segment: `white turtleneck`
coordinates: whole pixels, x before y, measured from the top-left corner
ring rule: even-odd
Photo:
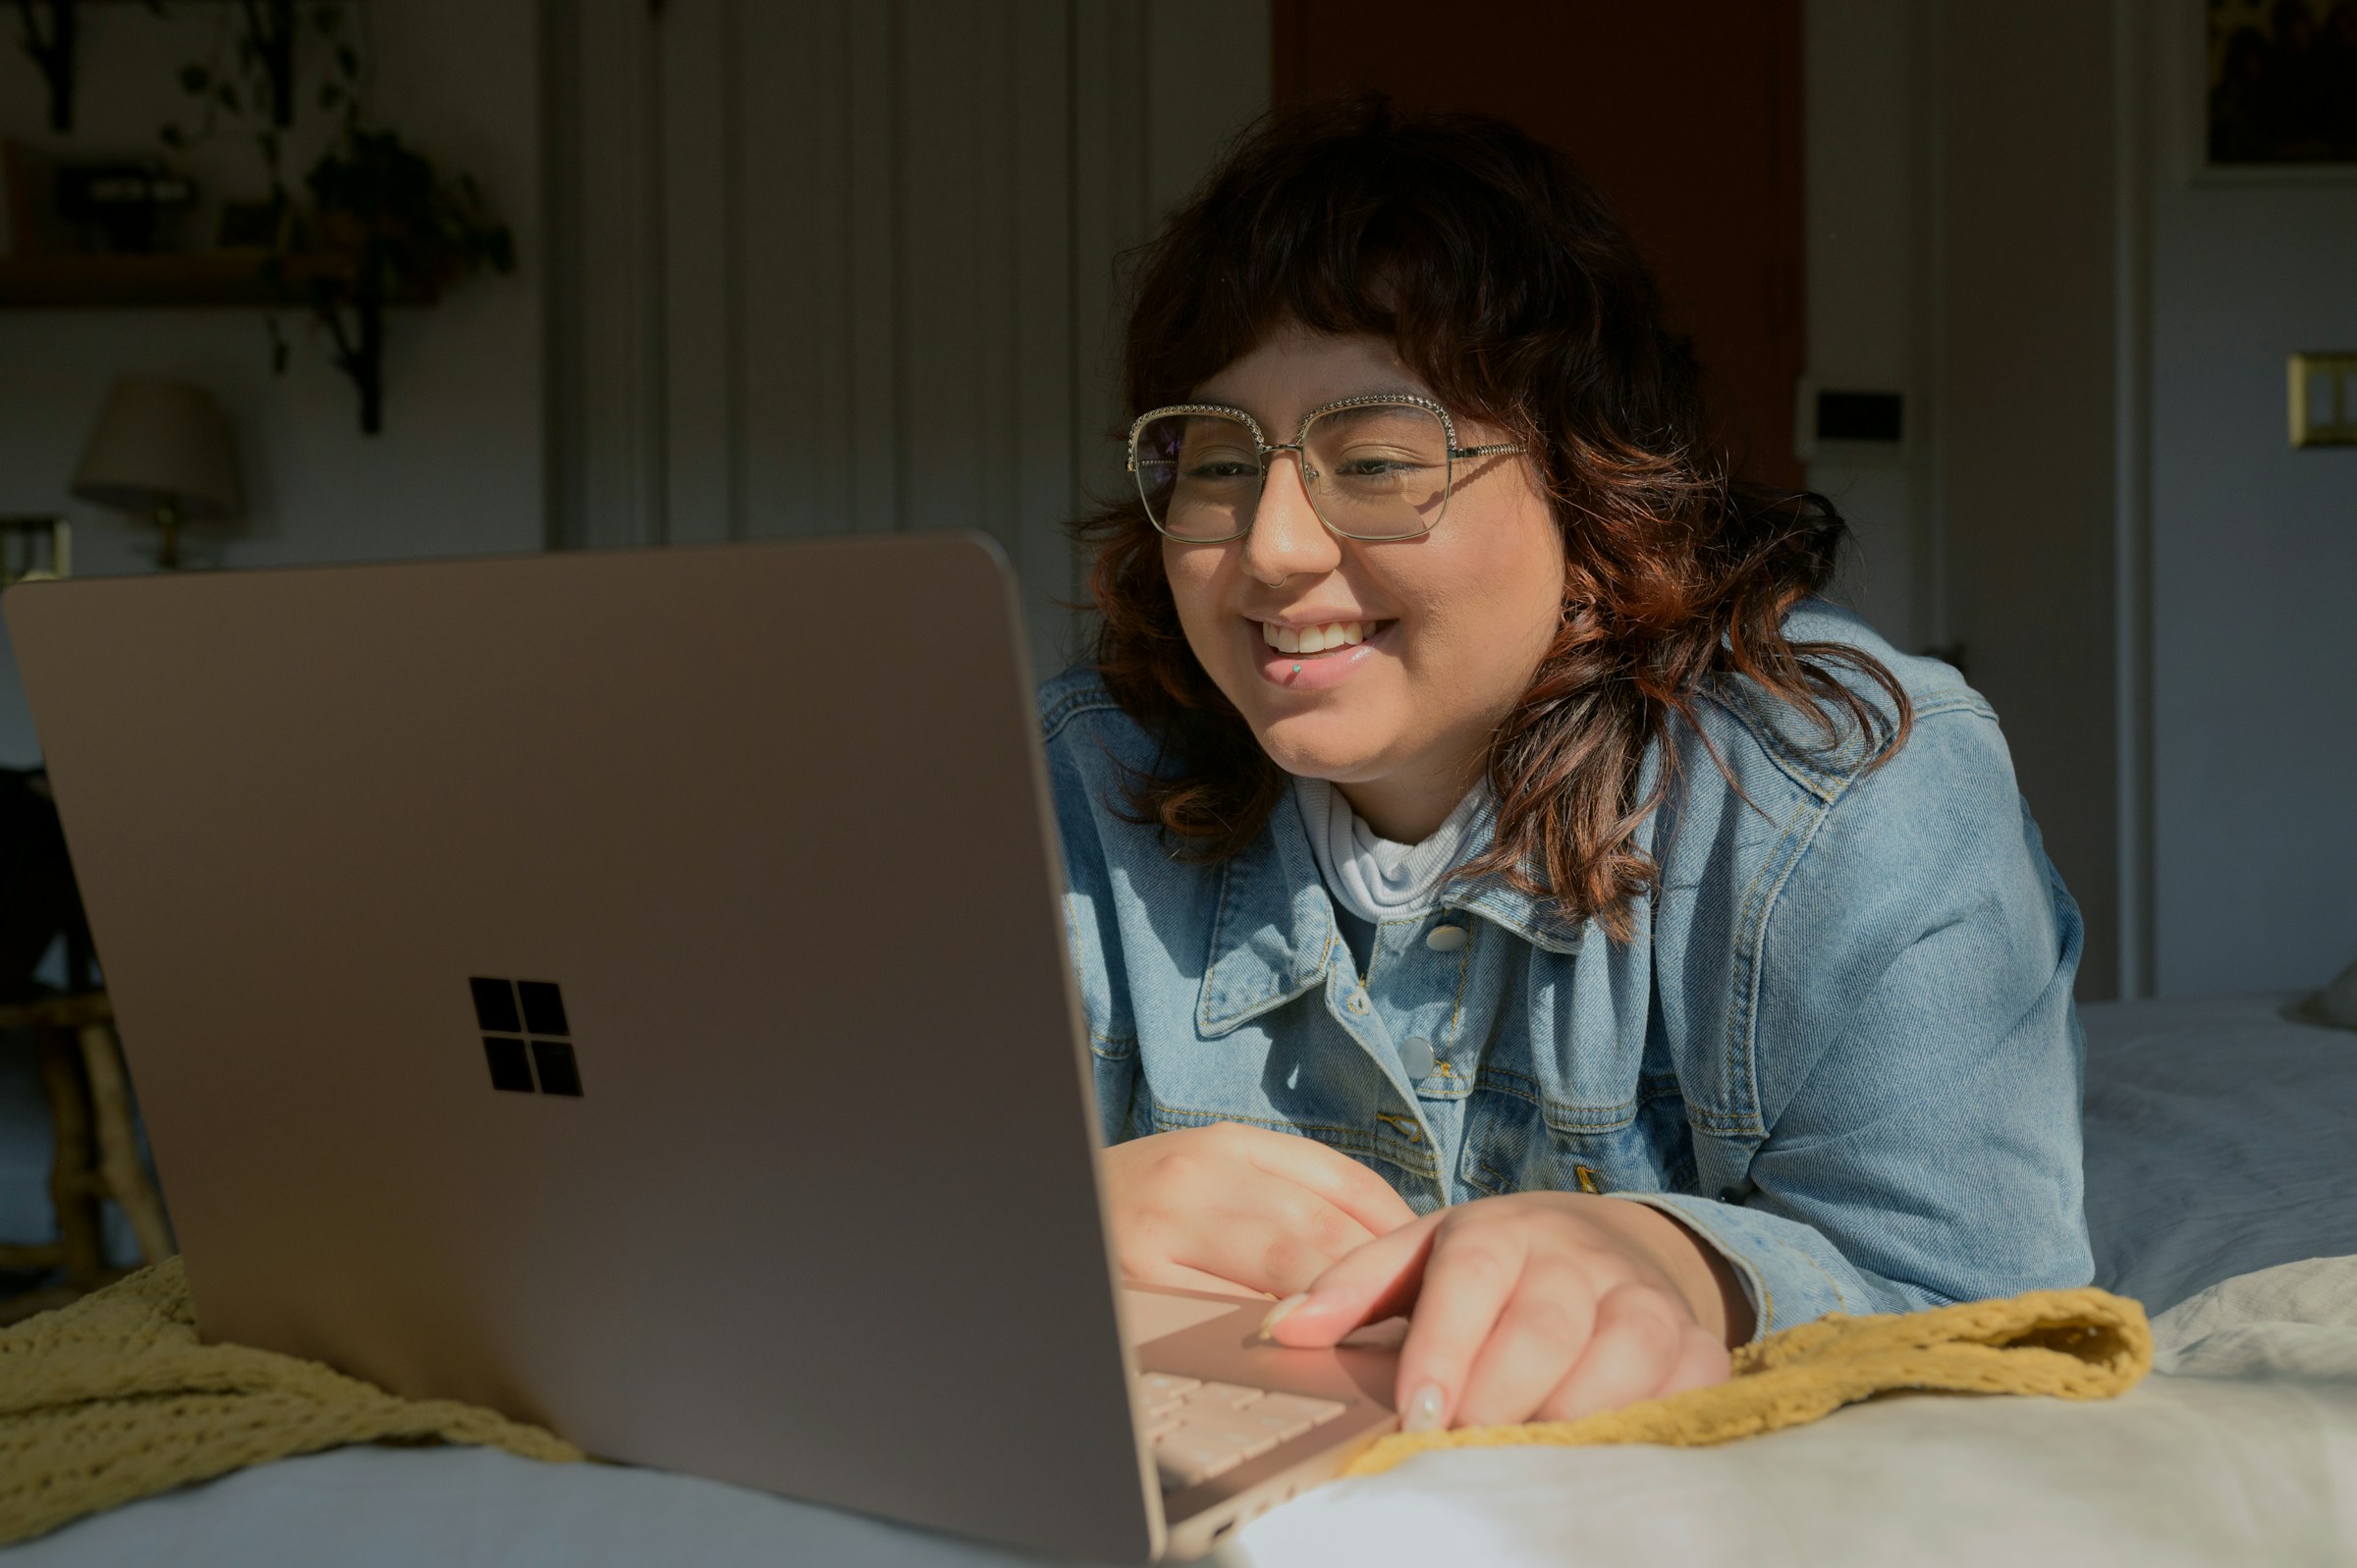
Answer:
[[[1431,836],[1413,845],[1381,838],[1351,808],[1342,793],[1326,781],[1295,776],[1292,782],[1294,796],[1320,875],[1339,907],[1368,925],[1419,916],[1430,908],[1446,877],[1468,857],[1475,822],[1491,795],[1485,783],[1475,785]]]

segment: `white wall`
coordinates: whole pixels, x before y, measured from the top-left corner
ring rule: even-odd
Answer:
[[[274,379],[257,310],[0,311],[0,512],[63,511],[76,521],[78,571],[145,570],[143,530],[67,495],[65,485],[109,383],[127,373],[183,376],[214,389],[237,430],[251,515],[191,555],[232,567],[960,524],[996,533],[1021,572],[1041,664],[1059,663],[1082,629],[1062,606],[1080,586],[1064,526],[1093,492],[1120,481],[1111,367],[1119,253],[1142,241],[1268,97],[1268,0],[409,0],[352,10],[374,21],[378,116],[424,149],[476,175],[518,236],[521,276],[469,281],[435,309],[395,313],[386,364],[386,432],[360,437],[352,392],[299,317],[291,371]],[[231,7],[182,7],[168,22],[128,6],[83,6],[79,129],[57,150],[78,156],[150,150],[156,127],[180,108],[176,68],[206,55]],[[0,53],[0,130],[45,144],[45,99],[29,60]],[[28,764],[38,753],[11,664],[0,659],[0,763]],[[259,168],[242,144],[204,149],[193,162],[209,192],[260,193]],[[309,103],[323,62],[307,43],[298,100]],[[294,169],[303,167],[318,128],[298,127]]]
[[[1901,642],[1962,642],[1974,680],[1998,705],[2031,804],[2091,925],[2080,995],[2189,995],[2318,985],[2357,955],[2357,452],[2288,448],[2284,361],[2291,351],[2357,348],[2357,177],[2222,178],[2201,173],[2202,8],[2116,0],[2107,7],[1920,0],[1807,0],[1811,371],[1825,383],[1913,390],[1917,440],[1896,468],[1815,463],[1810,482],[1844,501],[1864,549],[1845,585],[1853,601]]]
[[[2199,30],[2186,25],[2156,36],[2152,175],[2152,538],[2154,800],[2157,985],[2164,996],[2321,985],[2357,956],[2357,449],[2291,450],[2287,440],[2285,356],[2296,350],[2357,350],[2357,171],[2330,181],[2200,177]]]
[[[1804,128],[1808,382],[1828,389],[1901,393],[1906,438],[1895,450],[1826,446],[1808,462],[1806,483],[1835,501],[1852,527],[1853,551],[1837,585],[1840,596],[1899,647],[1912,651],[1944,641],[1926,496],[1931,470],[1926,399],[1928,309],[1925,75],[1922,6],[1883,0],[1807,0],[1804,15]]]
[[[994,534],[1017,568],[1042,670],[1062,667],[1081,630],[1064,604],[1081,591],[1066,524],[1121,476],[1111,365],[1119,253],[1146,239],[1234,132],[1268,103],[1267,0],[1199,0],[1185,7],[1119,0],[671,0],[657,17],[638,0],[587,0],[551,18],[551,201],[571,270],[555,279],[553,458],[558,541],[592,546],[966,526]]]
[[[517,237],[519,274],[468,281],[433,309],[396,311],[387,336],[384,433],[360,435],[354,389],[328,362],[325,344],[299,315],[284,316],[295,351],[286,376],[272,376],[262,312],[248,309],[0,310],[0,513],[63,513],[74,521],[77,574],[147,570],[152,536],[118,515],[72,499],[66,487],[110,383],[124,375],[187,378],[214,391],[235,429],[250,514],[228,533],[193,539],[191,555],[233,567],[537,549],[542,537],[540,235],[535,14],[529,0],[406,0],[363,8],[374,18],[376,117],[443,165],[472,173]],[[155,130],[183,104],[173,77],[182,63],[205,58],[232,6],[178,7],[164,20],[138,6],[81,6],[76,129],[65,138],[48,132],[46,93],[32,63],[15,48],[0,50],[0,133],[74,158],[155,152]],[[191,161],[208,196],[262,194],[258,157],[244,143],[203,148]],[[29,766],[39,753],[11,659],[0,659],[0,765]],[[325,61],[307,41],[299,65],[301,112],[290,166],[299,180],[323,120],[309,108]]]
[[[1935,367],[1930,402],[1942,595],[1948,635],[1963,648],[1970,679],[1999,712],[2021,789],[2087,922],[2078,997],[2108,999],[2122,990],[2136,918],[2122,883],[2120,726],[2133,718],[2121,699],[2116,561],[2122,357],[2117,307],[2123,231],[2117,195],[2119,81],[2111,7],[2028,0],[1937,0],[1930,6]]]
[[[2114,315],[2121,228],[2114,199],[2117,88],[2110,8],[2002,0],[1806,0],[1809,369],[1822,386],[1907,394],[1905,449],[1866,461],[1860,449],[1821,453],[1808,475],[1849,514],[1861,547],[1843,581],[1844,594],[1901,647],[1960,646],[1968,676],[2000,713],[2022,790],[2089,926],[2078,995],[2097,1000],[2133,986],[2136,866],[2121,855],[2119,735],[2134,712],[2121,701],[2114,578],[2120,346]]]

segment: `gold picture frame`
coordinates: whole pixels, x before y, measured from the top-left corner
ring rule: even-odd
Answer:
[[[52,514],[0,515],[0,587],[22,581],[71,576],[71,525],[65,517]]]
[[[2357,446],[2357,351],[2328,352],[2293,352],[2288,359],[2288,406],[2290,445],[2295,448]]]

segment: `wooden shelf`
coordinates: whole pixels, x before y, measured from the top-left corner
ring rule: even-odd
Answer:
[[[170,254],[78,254],[0,257],[0,308],[84,308],[307,305],[312,282],[350,283],[353,272],[352,257],[331,253],[288,256],[281,281],[264,276],[270,252],[254,249]],[[408,305],[432,303],[431,293],[416,291],[397,295],[389,303]]]

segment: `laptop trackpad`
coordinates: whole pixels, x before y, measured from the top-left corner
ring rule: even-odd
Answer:
[[[1219,1300],[1124,1287],[1122,1291],[1125,1336],[1132,1347],[1201,1325],[1255,1303],[1248,1299]]]

